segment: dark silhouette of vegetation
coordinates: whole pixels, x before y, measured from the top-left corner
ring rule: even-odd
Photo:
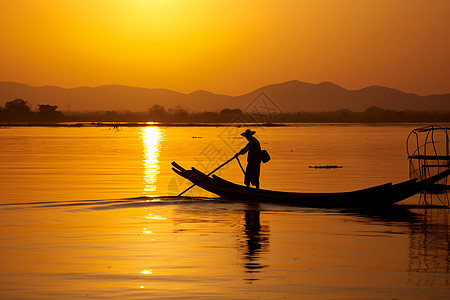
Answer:
[[[17,99],[5,103],[4,108],[0,107],[0,121],[15,123],[25,123],[36,122],[51,123],[64,121],[64,116],[62,112],[57,110],[57,106],[47,105],[48,104],[39,105],[38,104],[39,108],[37,112],[33,112],[27,102],[27,101],[21,99]]]
[[[1,118],[7,121],[15,121],[24,122],[31,119],[32,114],[30,108],[27,103],[27,102],[21,99],[15,99],[15,100],[8,102],[6,102],[2,111]]]
[[[175,123],[229,123],[236,122],[236,120],[248,122],[252,122],[251,118],[239,109],[224,109],[219,112],[210,112],[206,111],[202,112],[189,112],[180,106],[172,109],[167,109],[163,106],[155,105],[146,112],[118,112],[114,111],[100,112],[74,112],[66,113],[65,118],[67,122],[152,122]]]
[[[57,106],[47,105],[38,105],[39,107],[38,118],[43,121],[54,122],[58,122],[62,120],[63,120],[63,115],[61,111],[57,111]]]
[[[161,120],[165,118],[166,118],[167,114],[165,107],[160,105],[155,105],[147,111],[150,118],[157,120]]]
[[[175,123],[253,123],[257,120],[261,120],[261,116],[248,114],[239,109],[223,109],[218,112],[190,112],[180,107],[173,109],[168,109],[159,105],[155,105],[146,112],[115,112],[115,111],[84,113],[67,113],[66,121],[77,122],[152,122]],[[397,123],[420,122],[450,122],[450,111],[440,111],[436,112],[422,111],[414,111],[410,110],[404,111],[388,110],[373,106],[362,112],[354,112],[346,109],[326,112],[307,112],[285,113],[276,118],[270,119],[270,123]]]
[[[96,112],[69,112],[63,113],[57,110],[57,106],[40,103],[38,111],[32,111],[27,102],[21,99],[16,99],[5,103],[4,107],[0,107],[0,122],[7,123],[47,123],[70,122],[150,122],[173,123],[233,123],[237,124],[253,123],[257,120],[262,120],[261,116],[253,114],[248,114],[239,109],[231,109],[225,108],[218,112],[189,112],[180,106],[168,109],[160,105],[154,105],[145,112],[116,111]],[[450,111],[438,111],[434,112],[405,110],[406,111],[389,110],[373,106],[360,113],[345,109],[335,111],[315,112],[301,112],[280,114],[277,118],[270,119],[270,123],[397,123],[420,122],[450,122]]]

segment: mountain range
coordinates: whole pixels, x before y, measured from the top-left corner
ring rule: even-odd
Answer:
[[[239,108],[244,110],[257,103],[263,101],[283,112],[312,111],[331,111],[343,109],[348,109],[354,111],[362,111],[369,107],[374,106],[386,109],[403,110],[450,111],[450,94],[421,96],[382,86],[371,86],[356,90],[349,90],[330,82],[315,84],[294,80],[277,84],[273,84],[262,87],[246,94],[235,96],[216,94],[201,90],[186,94],[166,89],[158,89],[113,85],[94,87],[65,88],[54,86],[47,86],[35,87],[24,84],[12,82],[0,82],[0,105],[18,98],[25,100],[35,109],[38,104],[57,105],[63,111],[146,111],[154,105],[161,105],[167,108],[174,108],[178,106],[191,112],[216,111],[226,108]]]

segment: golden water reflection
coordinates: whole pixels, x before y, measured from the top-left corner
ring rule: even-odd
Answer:
[[[408,271],[410,275],[408,282],[417,286],[428,286],[432,287],[439,286],[449,287],[450,281],[446,275],[450,273],[450,232],[449,211],[446,209],[427,209],[418,215],[416,222],[412,222],[410,225],[409,262]],[[435,274],[431,277],[425,277],[420,275],[423,274]]]
[[[141,136],[143,144],[143,152],[144,160],[143,158],[144,176],[143,182],[144,184],[144,194],[148,196],[152,192],[156,190],[156,185],[157,177],[160,171],[159,159],[161,145],[161,141],[164,135],[164,130],[158,127],[143,127],[141,130]]]
[[[243,255],[244,261],[245,273],[250,274],[259,272],[267,266],[260,263],[261,254],[268,253],[269,237],[269,230],[267,225],[261,225],[260,218],[260,212],[259,205],[253,205],[249,204],[244,211],[244,226],[243,230],[245,238],[241,247],[244,251]],[[250,281],[258,279],[250,277],[244,279]]]
[[[149,216],[145,216],[146,219],[151,220],[167,220],[167,218],[165,217],[163,217],[159,215],[154,215],[150,213],[150,214],[147,215]]]

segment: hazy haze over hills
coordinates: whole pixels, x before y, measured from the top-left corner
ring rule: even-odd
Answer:
[[[0,82],[0,101],[2,105],[6,102],[18,98],[28,101],[34,109],[39,104],[57,105],[62,111],[100,111],[113,110],[146,111],[151,107],[156,104],[171,108],[179,106],[190,111],[215,111],[225,108],[239,108],[244,109],[263,93],[284,112],[307,111],[330,111],[342,109],[349,109],[355,111],[361,111],[371,106],[376,106],[387,109],[404,110],[425,110],[429,111],[450,110],[450,94],[423,96],[402,92],[398,90],[379,86],[372,86],[357,90],[349,90],[329,82],[324,82],[317,84],[307,83],[294,80],[282,83],[268,85],[243,95],[237,96],[232,96],[216,94],[206,91],[197,91],[187,94],[177,92],[166,89],[155,89],[113,85],[93,87],[64,88],[53,86],[34,87],[24,84],[9,82]]]

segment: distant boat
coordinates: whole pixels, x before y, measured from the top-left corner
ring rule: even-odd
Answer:
[[[208,176],[194,168],[187,170],[182,167],[175,162],[171,162],[173,166],[172,170],[201,188],[219,196],[224,199],[243,202],[272,203],[286,204],[304,207],[323,208],[374,208],[391,206],[396,203],[408,198],[427,189],[434,183],[450,175],[450,170],[446,170],[436,175],[421,181],[414,179],[409,180],[396,184],[388,183],[364,189],[347,192],[325,193],[308,193],[286,192],[266,190],[262,189],[258,190],[230,182],[214,175]]]

